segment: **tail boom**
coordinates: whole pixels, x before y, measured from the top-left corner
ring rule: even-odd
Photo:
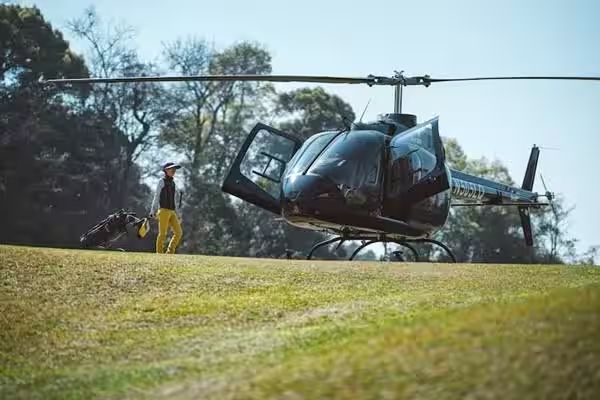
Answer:
[[[537,201],[538,194],[527,190],[504,184],[451,169],[451,188],[453,197],[465,200],[472,202],[463,204],[467,205],[509,205],[530,207],[540,205]]]
[[[489,205],[512,206],[518,206],[518,210],[525,240],[527,246],[533,246],[533,235],[529,210],[530,207],[538,207],[549,203],[538,203],[539,194],[532,192],[539,156],[539,147],[533,146],[521,188],[515,187],[465,173],[460,171],[450,169],[452,194],[455,197],[469,201],[465,203],[453,203],[452,206],[480,206]]]

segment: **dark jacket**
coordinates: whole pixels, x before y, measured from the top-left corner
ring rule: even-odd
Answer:
[[[166,176],[159,180],[153,199],[150,212],[152,214],[156,214],[159,208],[163,208],[177,211],[176,200],[176,194],[177,192],[174,180],[170,177]]]

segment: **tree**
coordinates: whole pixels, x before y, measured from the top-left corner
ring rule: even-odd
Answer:
[[[54,29],[43,17],[39,9],[35,7],[29,8],[16,5],[0,5],[0,79],[4,90],[13,87],[25,87],[37,82],[41,76],[47,79],[67,76],[86,77],[88,73],[82,58],[71,51],[68,44],[59,31]]]
[[[8,98],[4,96],[0,102],[0,112],[3,116],[0,125],[0,167],[3,171],[0,187],[0,197],[3,227],[1,242],[29,243],[64,246],[76,245],[80,234],[114,207],[111,198],[115,178],[120,172],[120,166],[116,162],[123,149],[117,139],[119,132],[113,132],[111,124],[91,113],[75,114],[63,105],[31,96],[29,91],[23,90]]]
[[[567,208],[564,204],[564,198],[558,195],[553,201],[552,207],[545,208],[534,213],[535,230],[534,230],[538,244],[536,244],[539,260],[546,263],[561,263],[567,260],[577,260],[575,247],[576,241],[568,233],[568,219],[574,207]]]
[[[282,93],[278,96],[278,101],[276,111],[278,117],[284,119],[279,125],[279,129],[298,135],[304,139],[316,133],[332,129],[338,129],[346,127],[355,120],[355,115],[351,106],[340,98],[339,96],[328,93],[320,86],[315,88],[303,88],[288,92]]]
[[[263,83],[251,82],[203,82],[190,81],[173,86],[170,97],[177,103],[177,114],[163,130],[162,135],[163,142],[182,150],[188,165],[188,180],[203,175],[207,168],[217,168],[214,163],[207,163],[203,153],[209,142],[213,141],[212,146],[229,145],[232,138],[244,137],[238,132],[231,133],[225,128],[233,125],[237,128],[251,116],[248,112],[258,98],[263,99],[264,89],[271,86]],[[271,72],[270,55],[260,45],[249,42],[242,42],[220,51],[212,50],[205,41],[195,38],[175,41],[165,47],[165,54],[170,70],[181,75],[227,74],[267,74]]]
[[[0,180],[0,216],[4,228],[0,234],[0,241],[8,243],[39,244],[61,246],[76,246],[81,233],[106,215],[115,205],[112,200],[115,178],[119,175],[120,167],[117,161],[124,150],[121,133],[105,118],[89,110],[73,109],[80,92],[63,90],[59,87],[38,85],[37,82],[44,72],[46,78],[69,76],[87,76],[88,71],[81,58],[70,51],[61,34],[46,23],[37,9],[14,6],[0,6],[2,32],[12,32],[7,41],[2,34],[3,78],[0,93]],[[146,195],[141,185],[135,185],[135,197]]]
[[[161,143],[173,149],[183,156],[186,196],[184,211],[185,229],[183,248],[189,251],[199,251],[224,254],[238,254],[247,244],[239,239],[243,236],[234,205],[229,197],[220,191],[220,187],[225,173],[249,129],[249,125],[263,113],[265,98],[272,89],[269,84],[252,82],[187,82],[171,87],[170,96],[177,112],[161,132]],[[192,38],[175,42],[165,47],[165,56],[172,72],[184,75],[213,74],[265,74],[271,72],[270,55],[260,45],[248,42],[240,42],[221,51],[212,50],[204,41]]]
[[[590,246],[584,253],[580,255],[576,261],[578,264],[587,265],[599,265],[597,264],[598,260],[598,257],[600,253],[600,246],[596,245],[597,246]]]
[[[131,176],[132,169],[142,154],[150,149],[155,143],[161,124],[172,117],[170,103],[164,101],[166,94],[165,89],[160,84],[146,83],[128,83],[126,84],[103,84],[93,85],[83,107],[92,109],[96,113],[103,116],[122,132],[124,154],[120,158],[122,165],[120,179],[115,192],[117,203],[123,206],[129,194],[130,184],[136,176]],[[88,8],[83,16],[68,22],[69,29],[78,37],[89,44],[88,58],[93,76],[104,78],[119,76],[129,77],[133,76],[156,75],[160,72],[155,65],[141,61],[137,53],[132,47],[130,42],[135,34],[130,26],[104,24],[93,8]]]

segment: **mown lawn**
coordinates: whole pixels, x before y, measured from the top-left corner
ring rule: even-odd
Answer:
[[[600,398],[600,268],[560,266],[518,266],[299,261],[59,250],[0,246],[0,398],[52,399],[87,398],[321,398],[534,399],[559,398],[563,399]]]

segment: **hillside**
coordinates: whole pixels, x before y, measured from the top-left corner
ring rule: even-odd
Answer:
[[[598,398],[600,391],[600,268],[560,266],[519,266],[300,261],[60,250],[0,246],[0,398],[236,398],[450,398]]]

